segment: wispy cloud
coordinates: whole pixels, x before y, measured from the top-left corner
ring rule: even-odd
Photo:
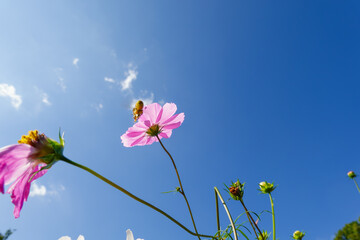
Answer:
[[[115,80],[111,78],[107,77],[105,77],[104,80],[105,82],[114,83],[115,83]]]
[[[78,68],[78,66],[79,58],[74,58],[72,63],[73,63],[74,66]]]
[[[50,106],[51,105],[51,101],[50,103],[49,98],[47,94],[45,93],[43,93],[42,96],[42,102],[47,105]]]
[[[127,72],[125,72],[125,74],[126,78],[122,81],[120,82],[123,91],[126,90],[131,89],[133,80],[136,80],[138,73],[136,70],[136,69],[131,63],[130,65],[129,63]]]
[[[153,103],[154,99],[154,93],[152,93],[151,91],[150,96],[146,97],[144,97],[147,93],[147,91],[144,91],[142,95],[143,95],[143,97],[133,98],[130,104],[129,108],[132,110],[134,107],[137,101],[139,100],[143,101],[144,105],[148,105],[152,103]]]
[[[91,106],[98,112],[100,112],[103,108],[104,107],[103,104],[99,103],[100,104],[92,104]]]
[[[57,68],[54,70],[57,76],[58,81],[57,83],[61,88],[64,92],[65,91],[67,87],[66,87],[64,79],[61,75],[63,71],[63,69],[61,68]]]
[[[47,194],[47,190],[45,186],[43,185],[39,185],[35,182],[31,185],[30,196],[30,197],[39,196],[45,196]]]
[[[14,108],[18,109],[22,103],[22,98],[20,95],[16,94],[16,90],[14,86],[4,83],[2,84],[0,84],[0,96],[1,96],[5,97],[10,98],[11,103]]]

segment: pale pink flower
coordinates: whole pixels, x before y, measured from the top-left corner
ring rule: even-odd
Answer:
[[[6,146],[0,149],[0,192],[4,194],[4,185],[12,183],[10,187],[8,188],[7,193],[11,194],[12,202],[15,206],[14,213],[15,218],[18,218],[24,202],[29,197],[31,182],[44,175],[47,171],[47,169],[53,165],[60,153],[56,149],[62,152],[63,145],[56,142],[47,137],[43,134],[39,135],[37,131],[30,131],[28,136],[23,136],[22,140],[19,141],[20,144]],[[56,145],[57,143],[57,147],[53,147]]]
[[[179,127],[182,123],[185,117],[184,113],[175,114],[177,108],[174,103],[167,103],[162,107],[157,103],[153,103],[148,105],[143,108],[143,112],[138,121],[134,126],[129,128],[121,137],[122,142],[126,148],[127,147],[149,145],[156,141],[158,141],[156,136],[160,138],[168,138],[172,135],[172,130]]]

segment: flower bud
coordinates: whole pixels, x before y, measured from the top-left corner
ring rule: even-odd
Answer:
[[[293,233],[293,238],[297,240],[302,240],[302,239],[305,235],[305,233],[303,232],[301,232],[298,230]]]
[[[276,187],[275,188],[274,184],[266,182],[267,181],[262,181],[264,182],[260,182],[259,185],[260,189],[259,190],[264,194],[268,194],[272,192]]]
[[[349,178],[353,179],[354,178],[357,176],[354,172],[355,171],[349,171],[347,174]]]
[[[241,184],[239,180],[234,183],[233,182],[229,188],[229,193],[231,197],[235,200],[241,200],[243,196],[244,192],[244,184]]]
[[[262,231],[262,234],[259,234],[258,238],[259,236],[259,240],[268,240],[269,238],[269,233],[268,235],[267,231]]]

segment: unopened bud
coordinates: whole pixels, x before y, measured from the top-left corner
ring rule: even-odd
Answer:
[[[229,193],[231,197],[235,200],[241,200],[243,196],[244,192],[244,184],[241,184],[239,180],[238,180],[229,187]]]
[[[293,233],[293,238],[297,240],[302,240],[302,239],[305,235],[305,233],[298,230]]]
[[[259,185],[260,189],[259,189],[262,193],[267,194],[271,193],[276,187],[275,188],[274,184],[266,182],[267,181],[262,181],[264,182],[260,182]]]
[[[347,174],[349,178],[353,179],[354,178],[357,176],[354,172],[355,171],[349,171]]]

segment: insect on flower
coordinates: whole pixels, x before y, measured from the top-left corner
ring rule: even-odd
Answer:
[[[162,107],[157,103],[153,103],[144,107],[143,106],[142,115],[138,118],[138,122],[134,124],[134,126],[129,128],[121,137],[122,142],[126,148],[127,147],[149,145],[156,141],[158,141],[157,136],[159,139],[164,138],[168,138],[172,135],[172,130],[179,127],[182,123],[185,117],[184,113],[174,114],[177,110],[176,104],[172,103],[167,103]]]
[[[133,109],[133,116],[134,122],[136,122],[142,114],[143,112],[144,103],[140,100],[138,101],[137,101],[134,108]]]

